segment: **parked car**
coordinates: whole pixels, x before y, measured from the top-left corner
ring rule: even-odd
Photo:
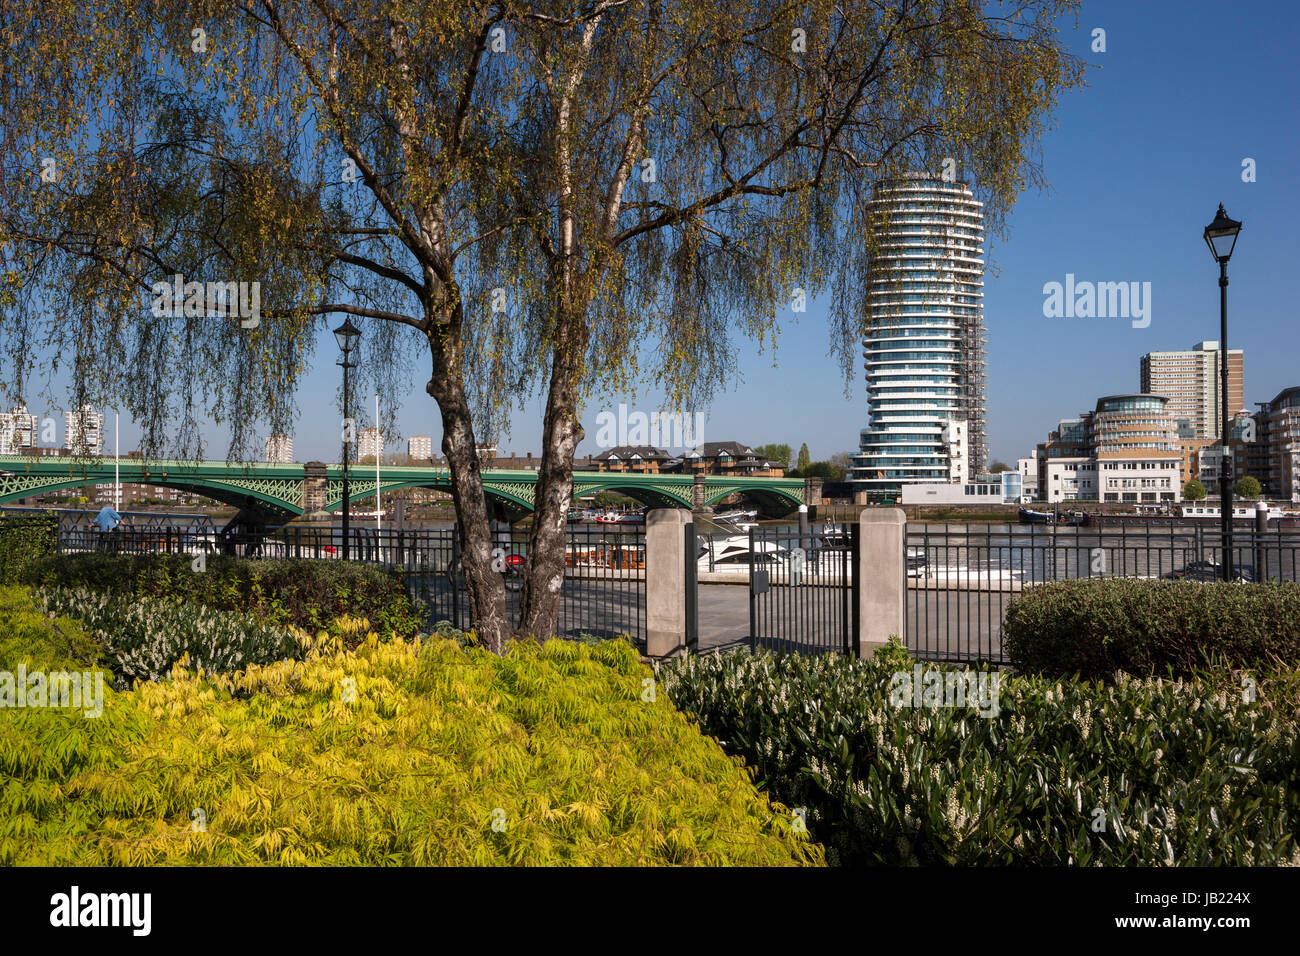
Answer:
[[[1181,569],[1176,569],[1163,575],[1164,580],[1189,580],[1209,582],[1222,580],[1222,567],[1215,562],[1200,560],[1191,562]],[[1234,565],[1234,580],[1240,582],[1254,582],[1258,580],[1254,565]]]
[[[505,558],[505,568],[501,573],[506,591],[516,592],[521,590],[523,586],[523,570],[526,560],[524,556],[516,554],[507,554]],[[457,558],[454,563],[449,564],[447,570],[453,576],[464,576],[464,566],[461,559]]]

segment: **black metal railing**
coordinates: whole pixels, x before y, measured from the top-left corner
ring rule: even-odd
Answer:
[[[806,653],[857,653],[858,607],[855,570],[858,550],[858,528],[854,524],[840,540],[832,542],[817,534],[754,528],[748,533],[749,547],[744,563],[748,565],[750,584],[750,647]]]
[[[907,587],[905,596],[906,644],[918,656],[937,660],[1006,662],[1002,646],[1002,624],[1007,606],[1026,586],[1076,578],[1119,577],[1212,581],[1221,578],[1222,544],[1217,526],[1124,525],[1108,528],[1019,525],[946,525],[909,524],[906,536]],[[1238,581],[1297,581],[1300,568],[1300,532],[1277,528],[1266,531],[1236,529],[1233,536],[1234,565]]]
[[[560,636],[630,637],[643,647],[645,639],[645,532],[627,529],[575,528],[566,531],[566,557],[558,629]],[[342,560],[343,538],[340,527],[289,526],[269,527],[262,532],[225,534],[211,525],[200,528],[157,527],[146,529],[122,527],[103,532],[90,525],[61,528],[58,547],[66,553],[226,555],[258,559]],[[429,627],[444,620],[463,630],[473,626],[461,558],[459,535],[455,528],[413,529],[350,527],[349,560],[400,568],[413,593],[427,605]],[[518,625],[522,603],[523,565],[528,555],[528,531],[503,528],[493,532],[494,560],[501,562],[509,617]]]
[[[645,646],[646,585],[646,554],[644,530],[607,530],[600,528],[577,528],[567,530],[566,571],[562,592],[559,625],[560,636],[573,637],[586,634],[601,638],[628,635],[641,647]]]

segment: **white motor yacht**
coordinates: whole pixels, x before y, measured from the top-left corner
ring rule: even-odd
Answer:
[[[749,535],[730,535],[725,537],[701,538],[697,562],[698,572],[748,574],[752,565],[763,567],[783,566],[788,556],[788,549],[774,542],[761,540],[754,543],[752,550]]]

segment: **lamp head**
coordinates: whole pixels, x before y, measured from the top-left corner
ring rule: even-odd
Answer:
[[[1231,257],[1236,239],[1240,231],[1242,223],[1228,217],[1221,202],[1214,221],[1205,227],[1203,235],[1208,247],[1216,260],[1221,263],[1226,263]]]
[[[333,331],[340,349],[344,352],[345,356],[355,348],[360,336],[360,330],[354,326],[348,316],[342,325]]]

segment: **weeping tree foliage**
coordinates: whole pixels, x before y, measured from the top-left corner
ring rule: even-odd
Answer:
[[[521,90],[521,111],[532,123],[511,128],[521,160],[516,190],[519,242],[534,238],[533,253],[518,260],[518,295],[529,317],[521,343],[529,355],[547,355],[543,444],[521,626],[528,633],[550,633],[558,613],[566,513],[572,497],[572,456],[582,438],[580,411],[595,389],[623,387],[629,375],[663,389],[677,408],[705,402],[730,378],[735,333],[766,344],[779,330],[780,319],[812,296],[826,293],[832,306],[831,346],[846,376],[853,373],[869,288],[868,267],[873,247],[871,186],[879,180],[918,174],[976,183],[991,227],[997,231],[1020,189],[1041,183],[1035,147],[1060,92],[1081,82],[1081,64],[1059,42],[1057,21],[1076,6],[1067,0],[1030,0],[1002,5],[973,0],[778,3],[730,0],[710,4],[590,0],[555,4],[552,16],[511,20],[533,81]]]
[[[493,3],[172,2],[163,0],[96,5],[0,0],[0,73],[5,121],[0,148],[0,268],[5,390],[17,397],[68,373],[74,400],[118,405],[143,424],[146,453],[204,454],[198,425],[206,418],[231,428],[230,459],[247,455],[257,434],[286,428],[296,388],[322,330],[346,313],[362,328],[361,382],[378,390],[390,410],[421,354],[430,365],[428,391],[438,403],[464,544],[464,562],[476,622],[486,645],[499,649],[507,632],[501,578],[492,571],[489,531],[475,442],[475,419],[490,432],[512,384],[510,366],[487,351],[506,336],[505,315],[488,310],[485,284],[511,249],[495,238],[509,212],[516,157],[504,132],[519,119],[520,61],[488,50],[507,8]],[[260,314],[251,319],[214,296],[186,294],[180,314],[161,312],[155,283],[257,283]]]
[[[733,374],[734,334],[769,343],[794,302],[824,293],[832,304],[831,348],[850,375],[863,321],[872,235],[867,201],[874,181],[915,172],[974,182],[995,231],[1022,187],[1041,183],[1034,147],[1060,92],[1080,82],[1080,64],[1061,47],[1055,24],[1075,6],[1066,0],[997,5],[965,0],[785,4],[667,0],[560,0],[526,3],[161,0],[82,7],[67,1],[0,0],[0,89],[6,118],[0,148],[0,310],[6,386],[15,396],[67,364],[77,399],[119,405],[144,424],[146,449],[201,454],[200,417],[230,425],[233,458],[264,428],[283,429],[317,335],[341,313],[354,317],[373,356],[360,369],[390,407],[417,360],[427,358],[458,510],[473,616],[488,647],[499,647],[508,630],[501,579],[494,572],[474,435],[503,425],[514,401],[545,395],[544,442],[520,630],[541,636],[555,628],[580,411],[593,396],[643,384],[659,388],[682,410],[705,403]],[[155,316],[153,284],[179,275],[198,282],[260,282],[260,323],[195,307],[195,315]]]

